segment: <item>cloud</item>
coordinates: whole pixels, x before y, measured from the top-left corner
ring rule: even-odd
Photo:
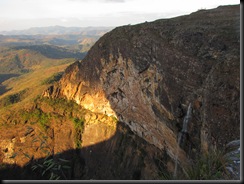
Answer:
[[[104,1],[108,2],[121,3],[125,2],[125,0],[106,0]]]
[[[187,0],[187,2],[180,0],[172,0],[168,1],[164,0],[10,0],[0,0],[0,30],[11,29],[19,29],[25,27],[32,27],[39,23],[39,26],[47,25],[57,25],[59,24],[67,26],[75,25],[80,26],[102,26],[100,25],[108,26],[132,24],[146,21],[150,21],[161,18],[167,18],[191,13],[201,8],[205,8],[207,9],[216,7],[220,5],[229,4],[239,4],[237,0],[193,0]],[[74,17],[77,21],[72,21]]]
[[[127,1],[128,0],[69,0],[67,1],[80,2],[87,2],[85,3],[89,2],[93,2],[106,3],[123,3]]]

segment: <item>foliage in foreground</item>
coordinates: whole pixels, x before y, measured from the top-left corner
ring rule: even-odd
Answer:
[[[228,161],[226,157],[224,156],[224,152],[219,150],[213,150],[215,151],[210,151],[208,154],[204,155],[201,156],[192,167],[187,170],[187,179],[194,180],[217,180],[228,179],[228,173],[226,169],[226,165]]]
[[[38,136],[33,137],[32,143],[39,143],[38,149],[46,155],[44,159],[38,160],[32,160],[30,156],[26,153],[24,153],[25,157],[29,158],[30,159],[28,164],[31,164],[31,170],[38,176],[42,178],[46,178],[50,180],[67,179],[67,172],[68,170],[68,173],[71,168],[70,163],[71,165],[71,161],[66,159],[61,158],[60,159],[58,154],[54,157],[52,149],[48,143],[47,139],[49,138],[42,133]],[[34,156],[33,154],[32,159]]]
[[[192,165],[188,168],[186,170],[185,174],[181,174],[177,175],[174,179],[174,177],[172,173],[162,173],[161,176],[163,180],[227,180],[229,179],[229,175],[226,169],[226,164],[228,163],[228,159],[225,156],[223,151],[217,150],[213,150],[215,151],[211,151],[207,154],[206,155],[202,154],[199,158],[194,161]]]

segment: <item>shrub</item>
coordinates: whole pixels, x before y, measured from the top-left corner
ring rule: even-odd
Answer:
[[[51,180],[57,180],[61,178],[67,179],[66,175],[65,174],[64,170],[71,169],[70,162],[69,160],[64,160],[66,159],[58,158],[56,161],[52,156],[48,156],[42,161],[44,162],[38,163],[39,162],[34,163],[32,167],[31,166],[32,171],[34,171],[40,173],[42,177],[48,177],[50,181]]]
[[[82,114],[82,107],[80,106],[72,100],[69,100],[61,98],[50,99],[48,98],[39,98],[40,102],[43,102],[52,107],[58,112],[62,111],[62,115],[64,111],[66,115],[67,114],[70,115],[71,118],[75,112],[78,112],[78,114]]]
[[[83,130],[84,126],[84,121],[86,121],[82,118],[83,119],[76,118],[74,118],[72,119],[75,126],[75,129],[79,129]]]
[[[76,148],[81,148],[82,140],[82,134],[84,130],[84,124],[85,120],[83,118],[81,119],[77,118],[73,118],[72,120],[74,124],[75,130],[75,144]]]
[[[55,82],[60,80],[63,74],[63,72],[59,72],[52,75],[52,76],[46,79],[41,83],[43,84],[53,84]]]
[[[48,127],[50,122],[51,115],[48,113],[43,112],[41,109],[35,108],[34,110],[27,112],[29,111],[24,111],[20,113],[21,117],[24,122],[29,121],[33,123],[34,122],[38,123],[43,130],[47,130]]]
[[[202,155],[196,162],[192,167],[187,170],[187,178],[191,180],[214,180],[223,179],[228,175],[225,168],[227,161],[227,160],[224,155],[224,152],[223,152],[219,150],[209,152],[207,155]]]
[[[1,98],[0,104],[0,108],[1,106],[4,107],[9,106],[9,105],[20,102],[23,98],[27,90],[26,88],[25,90],[23,90],[17,93],[12,94],[7,96],[2,99]]]
[[[64,171],[69,171],[71,168],[71,161],[62,158],[58,155],[55,156],[55,159],[52,152],[52,148],[48,143],[48,138],[45,134],[41,133],[40,134],[34,137],[33,138],[32,143],[39,143],[38,148],[38,150],[42,151],[46,156],[42,159],[35,160],[31,159],[34,158],[34,155],[31,156],[24,152],[23,151],[24,156],[28,158],[29,159],[29,163],[27,164],[31,164],[31,169],[37,176],[42,178],[43,179],[55,180],[62,179],[67,179],[67,172]],[[31,127],[27,127],[27,131],[33,130]]]

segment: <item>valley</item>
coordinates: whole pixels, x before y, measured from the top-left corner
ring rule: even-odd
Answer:
[[[50,83],[45,84],[45,80],[59,74],[61,75],[64,70],[68,65],[77,60],[81,60],[85,57],[86,53],[89,49],[102,34],[109,30],[109,28],[67,28],[59,26],[53,26],[55,27],[33,28],[28,30],[7,32],[2,32],[6,35],[0,35],[0,103],[2,108],[7,103],[12,103],[10,102],[6,102],[10,97],[18,94],[24,92],[26,97],[30,98],[32,100],[46,88]],[[26,103],[24,99],[19,99],[18,102],[22,101]],[[53,82],[58,80],[56,78]]]

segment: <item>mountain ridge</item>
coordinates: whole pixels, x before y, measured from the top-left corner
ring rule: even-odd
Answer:
[[[55,35],[72,34],[91,35],[95,35],[100,36],[106,32],[112,29],[114,27],[91,27],[93,26],[85,27],[69,27],[61,26],[55,25],[57,26],[38,27],[33,27],[28,29],[20,30],[4,31],[0,31],[0,34],[5,35]]]
[[[44,96],[55,98],[60,97],[72,100],[94,112],[107,113],[117,117],[121,121],[126,123],[135,133],[160,149],[166,149],[173,160],[177,151],[177,138],[182,128],[183,118],[189,104],[193,103],[193,117],[190,122],[187,133],[191,137],[179,151],[178,160],[183,168],[187,165],[186,153],[195,158],[192,149],[206,153],[214,147],[222,147],[227,142],[239,138],[240,120],[239,113],[239,70],[240,66],[239,59],[239,40],[240,34],[239,27],[239,5],[221,6],[215,9],[198,11],[189,15],[168,19],[164,19],[132,26],[124,26],[116,28],[102,36],[90,50],[82,62],[77,62],[67,68],[63,77],[58,84],[44,92]],[[224,72],[228,73],[228,78]],[[232,93],[232,97],[227,97]],[[227,135],[222,138],[222,134]]]

